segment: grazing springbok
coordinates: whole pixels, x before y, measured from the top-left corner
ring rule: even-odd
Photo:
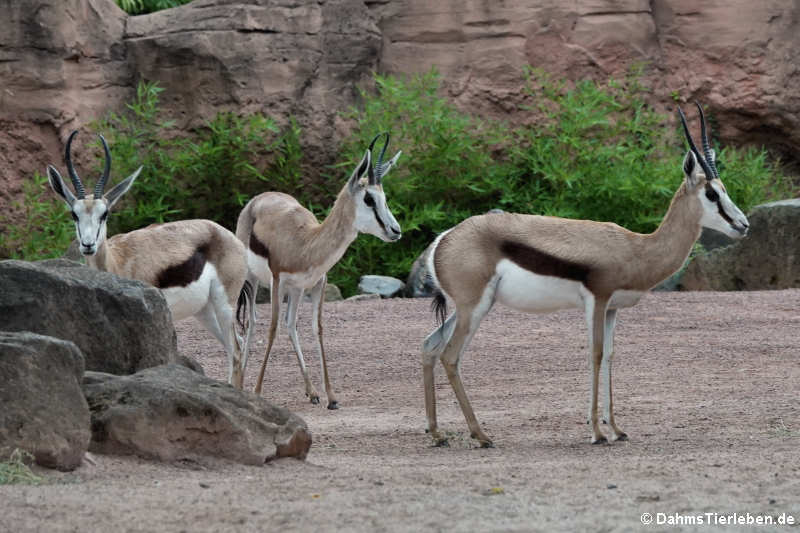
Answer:
[[[437,445],[448,444],[437,425],[434,383],[435,357],[440,357],[473,437],[484,447],[494,446],[478,423],[464,389],[459,372],[461,357],[482,320],[496,301],[521,311],[541,313],[576,307],[584,310],[588,328],[591,396],[589,414],[593,444],[608,442],[598,424],[598,390],[601,365],[604,383],[604,417],[615,440],[626,440],[627,436],[614,421],[611,387],[611,366],[617,309],[634,306],[645,292],[681,268],[703,226],[714,229],[734,238],[744,237],[748,228],[748,220],[729,197],[716,169],[714,152],[709,145],[702,109],[697,103],[700,114],[704,155],[695,146],[681,110],[680,117],[690,148],[683,161],[684,180],[673,198],[666,216],[653,234],[637,234],[612,223],[520,214],[488,214],[472,217],[438,236],[429,255],[428,269],[438,290],[432,306],[442,324],[423,342],[422,355],[425,398],[428,429]],[[447,303],[445,296],[455,304],[455,311],[446,321]]]
[[[400,240],[401,229],[388,207],[381,182],[401,155],[400,151],[386,163],[382,162],[389,142],[389,133],[383,133],[375,137],[358,165],[339,194],[327,218],[321,223],[292,197],[281,192],[267,192],[254,197],[244,208],[238,220],[236,234],[247,247],[247,258],[250,273],[248,279],[256,291],[260,282],[271,287],[271,318],[268,342],[255,389],[255,394],[260,394],[269,355],[276,335],[281,303],[284,295],[288,296],[286,327],[304,379],[306,394],[314,405],[319,403],[319,395],[311,381],[297,337],[296,321],[299,303],[305,290],[310,290],[312,305],[312,330],[316,337],[320,357],[324,391],[328,401],[327,409],[337,409],[338,405],[330,382],[322,339],[323,335],[321,320],[326,273],[337,263],[359,232],[372,234],[387,242]],[[374,169],[371,163],[371,153],[376,141],[384,134],[386,138]],[[255,308],[251,307],[250,323],[255,324]],[[249,336],[244,345],[249,347]]]
[[[246,282],[247,270],[244,245],[229,231],[210,220],[189,220],[160,224],[106,238],[108,214],[121,196],[130,189],[142,167],[104,194],[104,190],[110,173],[111,155],[105,139],[100,136],[105,153],[105,167],[92,195],[87,196],[82,182],[74,168],[71,159],[71,144],[78,131],[73,131],[66,144],[65,163],[75,190],[75,196],[67,187],[58,171],[51,165],[46,168],[51,188],[69,205],[81,251],[90,267],[147,283],[161,289],[175,322],[195,315],[224,347],[228,357],[228,382],[242,389],[245,360],[242,356],[243,341],[236,330],[233,310],[246,336],[250,324],[245,325],[244,317],[248,306],[253,308],[252,287]]]

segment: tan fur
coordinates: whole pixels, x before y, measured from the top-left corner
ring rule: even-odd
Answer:
[[[697,167],[689,165],[693,169],[675,194],[665,218],[653,234],[634,233],[615,224],[532,215],[499,213],[471,217],[444,234],[432,252],[431,262],[438,286],[455,303],[456,311],[423,343],[423,378],[429,430],[438,444],[446,443],[446,438],[438,431],[433,371],[436,355],[441,360],[473,437],[484,446],[492,446],[492,442],[479,426],[460,377],[460,358],[495,299],[502,279],[500,272],[517,272],[499,266],[504,259],[538,276],[525,277],[527,283],[549,286],[549,297],[563,293],[566,302],[552,305],[574,305],[576,296],[583,301],[589,336],[590,384],[591,388],[589,420],[594,444],[608,441],[599,428],[598,403],[599,378],[602,371],[605,382],[605,416],[613,440],[624,440],[628,437],[615,423],[611,387],[611,367],[616,309],[636,304],[640,294],[648,290],[680,268],[700,233],[703,221],[711,211],[702,204],[701,197],[711,185]],[[733,228],[743,236],[747,228],[746,217],[726,198],[735,219]],[[690,153],[685,161],[684,169],[695,159]],[[440,294],[435,303],[440,307],[443,302]],[[715,179],[722,191],[725,186]]]
[[[500,260],[504,258],[496,243],[505,238],[521,242],[561,259],[568,260],[588,266],[593,273],[589,288],[595,294],[608,297],[616,290],[647,291],[681,267],[700,233],[701,206],[695,195],[687,192],[684,182],[674,196],[668,212],[658,229],[652,235],[632,232],[613,223],[522,214],[494,213],[471,217],[453,228],[441,241],[435,251],[434,262],[436,274],[442,289],[456,301],[477,301]]]
[[[95,256],[86,257],[88,264],[97,269],[111,272],[120,276],[138,280],[156,286],[159,274],[168,268],[182,264],[202,245],[209,244],[207,260],[214,265],[227,294],[229,303],[234,307],[247,274],[244,245],[229,231],[211,220],[196,219],[157,224],[105,239]]]

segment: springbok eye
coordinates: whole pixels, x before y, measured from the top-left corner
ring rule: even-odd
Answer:
[[[706,190],[706,196],[710,202],[716,202],[719,200],[719,196],[717,192],[711,187],[707,187]]]
[[[364,199],[365,204],[371,207],[375,205],[374,199],[371,194],[367,193],[366,192]]]
[[[76,213],[73,211],[70,212],[70,213],[73,220],[76,222],[78,221],[78,217]]]

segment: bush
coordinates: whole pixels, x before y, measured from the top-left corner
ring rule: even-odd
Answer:
[[[670,126],[672,118],[655,113],[645,102],[646,89],[638,83],[640,71],[634,70],[627,78],[600,83],[582,81],[570,87],[539,70],[526,69],[528,83],[525,90],[543,119],[529,126],[510,127],[503,123],[478,119],[457,111],[454,106],[438,95],[439,77],[435,70],[405,80],[376,74],[376,92],[362,91],[363,106],[345,114],[357,125],[342,146],[346,162],[339,165],[349,170],[357,163],[367,142],[380,130],[392,131],[392,150],[403,149],[404,155],[384,184],[389,203],[404,232],[403,240],[389,245],[369,236],[360,236],[329,277],[347,293],[354,290],[360,274],[371,272],[405,278],[414,259],[441,232],[469,216],[495,208],[518,212],[615,222],[634,231],[649,232],[658,227],[682,178],[681,162],[686,150],[682,132]],[[726,148],[718,151],[720,172],[732,198],[745,212],[758,203],[792,194],[792,187],[762,150]]]
[[[190,0],[115,0],[118,6],[129,14],[132,15],[136,15],[150,13],[182,5],[192,1]]]

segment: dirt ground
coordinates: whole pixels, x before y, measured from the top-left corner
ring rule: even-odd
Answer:
[[[664,520],[675,515],[740,514],[800,517],[800,290],[740,293],[664,293],[647,295],[636,308],[620,312],[614,374],[617,421],[630,436],[630,441],[592,447],[585,417],[588,399],[586,327],[579,311],[529,316],[497,306],[484,321],[461,368],[465,384],[480,422],[497,445],[493,450],[476,448],[442,369],[436,371],[440,426],[452,436],[450,448],[434,448],[426,435],[419,344],[434,326],[427,299],[326,303],[325,328],[332,377],[341,407],[337,412],[306,402],[299,370],[285,332],[279,338],[268,366],[265,397],[303,416],[315,438],[306,463],[287,458],[256,468],[212,460],[163,464],[130,457],[94,456],[94,462],[64,475],[42,470],[48,481],[42,486],[0,486],[0,531],[594,531],[699,530],[696,526],[642,525],[643,512]],[[199,360],[211,377],[223,376],[224,352],[200,326],[191,320],[178,324],[180,351]],[[246,387],[252,388],[261,361],[269,309],[260,305],[256,346],[248,366]],[[309,303],[301,308],[301,340],[318,389],[320,385],[318,361],[311,336]],[[709,531],[746,531],[755,526],[722,524],[712,516]],[[788,530],[777,525],[757,530]]]

